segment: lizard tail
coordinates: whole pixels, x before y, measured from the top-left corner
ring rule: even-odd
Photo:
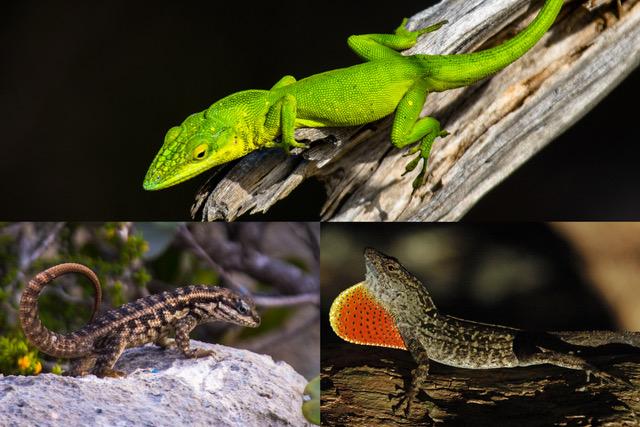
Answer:
[[[511,39],[498,46],[482,51],[464,54],[442,55],[417,55],[423,58],[425,68],[430,70],[428,78],[433,80],[432,74],[437,77],[435,82],[437,90],[445,90],[468,85],[496,73],[510,64],[520,57],[537,43],[553,23],[561,8],[564,0],[547,0],[536,17],[526,28]],[[431,58],[438,59],[431,62]]]
[[[565,342],[575,345],[593,347],[610,344],[624,344],[639,348],[640,348],[640,332],[635,332],[597,331],[560,331],[549,333],[556,336]]]
[[[42,324],[39,314],[38,305],[38,297],[44,287],[56,278],[67,273],[81,273],[90,279],[95,289],[95,294],[92,321],[101,302],[101,288],[99,280],[93,271],[84,265],[73,263],[64,263],[52,267],[38,274],[30,280],[22,294],[19,309],[19,317],[22,329],[29,342],[41,351],[52,356],[64,358],[79,357],[92,351],[89,344],[82,344],[83,340],[77,340],[77,331],[69,334],[59,334],[52,331]]]

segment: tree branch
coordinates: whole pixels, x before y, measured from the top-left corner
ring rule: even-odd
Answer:
[[[413,425],[512,425],[517,426],[566,425],[603,425],[609,422],[613,425],[637,425],[639,420],[636,412],[640,411],[640,390],[636,387],[624,387],[615,384],[601,383],[593,378],[587,383],[585,373],[548,365],[506,369],[480,370],[457,369],[433,363],[430,368],[428,391],[418,393],[418,400],[414,401],[410,418],[406,418],[402,412],[394,414],[390,408],[399,401],[393,396],[406,387],[415,364],[407,351],[367,347],[363,352],[353,345],[323,346],[321,383],[322,399],[321,407],[323,424],[359,426],[372,425],[404,426]],[[640,354],[621,356],[599,356],[591,361],[601,368],[618,376],[623,376],[636,385],[640,380]]]
[[[254,296],[253,298],[256,305],[263,307],[281,307],[308,304],[318,305],[320,302],[320,297],[319,293],[309,293],[307,294],[302,294],[290,296]]]
[[[299,267],[269,256],[251,247],[247,247],[219,236],[207,234],[206,239],[198,239],[198,235],[194,236],[198,243],[213,261],[223,269],[231,271],[239,271],[249,275],[258,280],[272,285],[282,292],[288,294],[311,293],[318,291],[319,287],[319,279],[314,275],[308,274]]]

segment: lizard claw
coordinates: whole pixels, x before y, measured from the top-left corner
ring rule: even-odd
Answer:
[[[599,379],[603,382],[608,383],[614,385],[625,387],[633,387],[633,385],[628,379],[618,377],[601,370],[588,370],[584,372],[586,372],[587,378],[587,382],[591,381],[590,380],[590,374]]]
[[[98,372],[96,376],[103,378],[107,377],[110,378],[119,378],[124,377],[127,375],[122,371],[117,370],[110,368],[106,368]]]
[[[412,171],[416,168],[420,161],[422,160],[422,167],[420,173],[417,175],[412,184],[414,190],[416,190],[424,184],[425,182],[424,178],[426,174],[427,162],[426,158],[423,157],[422,154],[420,154],[417,156],[406,165],[405,172],[401,175],[403,176]]]
[[[289,141],[285,141],[283,140],[280,144],[280,145],[287,155],[289,155],[292,148],[297,148],[308,149],[310,145],[302,143],[295,140]]]
[[[405,417],[409,418],[411,411],[411,403],[415,393],[411,390],[405,392],[401,392],[393,397],[399,397],[398,403],[392,406],[392,412],[395,414],[404,407],[404,410],[403,410]]]
[[[433,143],[437,137],[444,137],[450,134],[445,130],[439,130],[439,131],[431,133],[425,136],[419,144],[417,144],[408,151],[406,155],[411,155],[417,152],[421,153],[406,165],[405,172],[401,175],[403,176],[409,172],[413,171],[417,166],[421,160],[423,161],[422,168],[419,174],[417,175],[412,184],[414,191],[426,183],[424,179],[426,175],[427,163]]]

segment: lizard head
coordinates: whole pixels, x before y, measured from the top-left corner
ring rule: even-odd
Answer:
[[[205,301],[197,302],[196,306],[205,312],[209,316],[204,316],[214,320],[218,320],[247,327],[256,327],[260,325],[261,320],[254,303],[251,299],[228,289],[222,288],[215,288],[216,290],[210,301]]]
[[[144,179],[143,186],[145,190],[157,190],[169,187],[191,178],[215,166],[220,165],[243,156],[253,150],[244,136],[246,133],[240,131],[241,127],[236,123],[231,124],[213,110],[214,104],[209,110],[189,116],[181,125],[170,128],[165,136],[163,145],[155,157]]]
[[[395,318],[398,313],[423,313],[430,309],[436,310],[435,306],[422,282],[402,266],[397,259],[382,253],[372,248],[366,248],[364,253],[366,270],[366,277],[364,285],[377,301]]]

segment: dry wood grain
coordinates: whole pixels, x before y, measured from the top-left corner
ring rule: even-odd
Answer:
[[[323,425],[369,426],[374,425],[397,426],[434,425],[507,426],[545,426],[638,425],[640,406],[640,353],[617,356],[599,356],[591,360],[594,364],[614,374],[628,378],[635,386],[629,387],[601,383],[593,378],[587,383],[585,373],[546,365],[522,368],[486,370],[467,370],[432,364],[428,389],[418,394],[409,419],[402,413],[394,414],[391,408],[398,401],[394,396],[406,386],[415,365],[408,352],[368,347],[363,352],[352,345],[339,345],[323,348],[321,382],[322,399],[321,408]]]
[[[458,220],[486,193],[590,110],[640,63],[640,2],[628,0],[623,4],[620,17],[615,4],[590,11],[579,2],[567,2],[553,27],[529,53],[493,77],[470,87],[429,95],[423,113],[438,118],[451,135],[436,141],[429,162],[429,173],[426,184],[416,192],[412,191],[411,183],[417,171],[401,177],[408,159],[403,156],[408,149],[398,150],[390,144],[388,132],[391,119],[387,118],[361,128],[297,130],[297,138],[312,141],[312,148],[288,157],[278,150],[262,150],[245,157],[221,178],[212,179],[198,194],[192,213],[202,220],[233,220],[245,213],[264,212],[311,176],[323,180],[327,189],[328,197],[321,213],[323,220],[348,221],[379,221],[408,220],[417,221]],[[412,17],[408,27],[417,29],[446,18],[450,22],[436,32],[421,38],[416,46],[405,53],[460,53],[492,46],[512,36],[529,22],[537,12],[541,3],[528,0],[445,0],[439,4]]]

